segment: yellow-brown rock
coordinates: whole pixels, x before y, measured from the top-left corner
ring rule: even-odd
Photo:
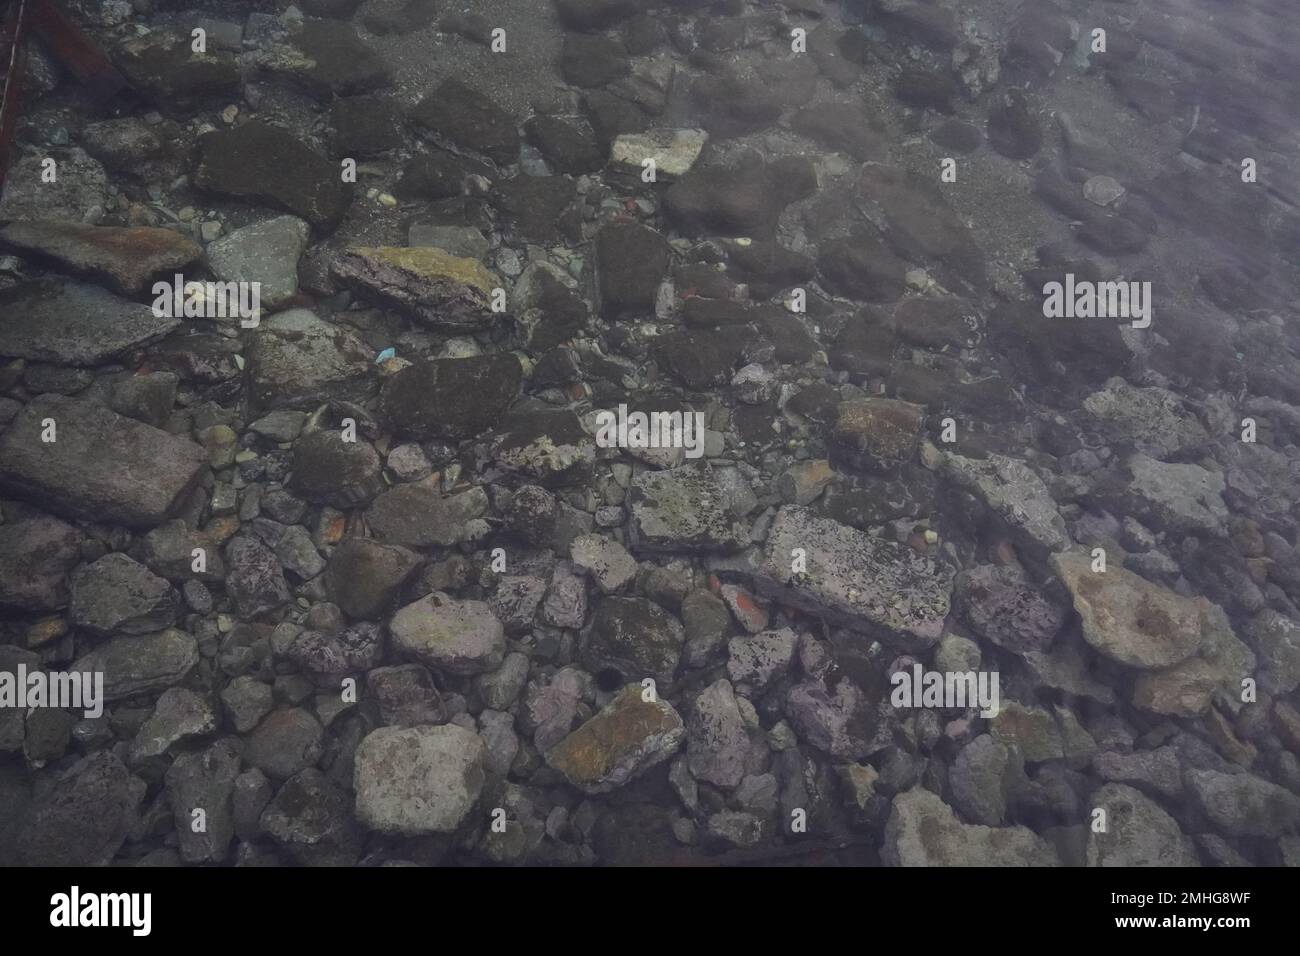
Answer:
[[[626,687],[607,706],[553,747],[546,755],[547,762],[577,788],[592,794],[604,793],[621,786],[672,755],[686,737],[683,721],[671,704],[663,700],[643,700],[645,693],[638,683]]]

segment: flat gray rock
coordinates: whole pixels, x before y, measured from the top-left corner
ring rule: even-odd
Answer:
[[[161,273],[180,270],[200,257],[203,251],[197,243],[174,230],[150,227],[113,227],[54,222],[14,222],[0,228],[0,247],[55,265],[60,269],[108,285],[122,295],[136,295],[144,290],[150,278]]]
[[[209,245],[206,250],[207,261],[213,272],[222,281],[260,283],[260,302],[263,308],[272,309],[280,307],[296,294],[298,287],[298,262],[306,248],[310,230],[308,223],[298,217],[285,215],[273,218],[238,229]]]
[[[701,691],[690,703],[687,710],[687,757],[689,769],[695,778],[721,787],[732,787],[738,785],[745,773],[750,741],[731,683],[723,678]]]
[[[1106,388],[1087,396],[1083,402],[1083,408],[1101,433],[1110,441],[1128,443],[1138,450],[1160,459],[1196,448],[1209,440],[1208,433],[1178,395],[1163,388],[1135,388],[1120,378],[1107,382]]]
[[[1070,539],[1065,523],[1046,485],[1030,467],[1020,460],[990,453],[987,459],[970,459],[950,453],[943,453],[940,470],[952,481],[973,494],[1024,544],[1039,552],[1064,550],[1068,546]]]
[[[135,634],[157,631],[174,623],[179,609],[178,595],[167,580],[152,573],[148,568],[122,553],[116,551],[80,568],[72,575],[70,619],[72,624],[96,634],[107,635],[115,632]]]
[[[160,339],[180,326],[180,319],[156,316],[149,307],[122,299],[96,286],[66,280],[42,279],[21,284],[0,292],[0,356],[61,365],[93,367]]]
[[[70,670],[80,672],[104,672],[104,700],[110,702],[137,694],[161,690],[181,682],[199,661],[198,644],[192,636],[176,629],[170,628],[153,634],[116,637],[92,649],[73,664]]]
[[[207,452],[191,441],[125,417],[96,404],[46,393],[27,404],[0,437],[0,486],[49,508],[78,518],[149,528],[165,521],[207,468]],[[55,442],[42,440],[46,419],[55,421]]]
[[[1224,476],[1193,464],[1165,463],[1138,452],[1127,460],[1126,467],[1132,477],[1124,497],[1132,513],[1157,529],[1179,534],[1203,534],[1216,537],[1224,536],[1229,513],[1222,494],[1226,486]]]
[[[1300,824],[1300,797],[1270,781],[1250,773],[1224,773],[1206,769],[1188,771],[1184,780],[1196,804],[1215,827],[1227,835],[1237,837],[1245,836],[1275,839]]]
[[[725,489],[711,470],[689,465],[662,471],[644,471],[634,476],[628,498],[631,508],[631,541],[634,550],[652,552],[707,550],[736,550],[748,541],[747,529],[729,513],[730,501]]]
[[[783,506],[774,520],[753,577],[757,589],[851,629],[882,634],[927,647],[939,639],[948,613],[954,573],[951,568],[894,541],[870,535],[796,506]],[[802,565],[795,564],[802,553]]]

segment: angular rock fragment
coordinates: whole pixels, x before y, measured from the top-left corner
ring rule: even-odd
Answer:
[[[507,352],[492,355],[421,361],[408,366],[386,381],[380,395],[379,412],[397,433],[417,438],[471,438],[494,426],[517,396],[522,376],[522,369],[517,358]]]
[[[305,221],[294,216],[279,216],[238,229],[208,245],[205,251],[207,262],[218,279],[228,282],[257,283],[260,291],[260,304],[267,309],[279,308],[294,296],[298,289],[298,263],[307,246],[310,229]]]
[[[748,734],[731,684],[723,678],[697,694],[688,707],[688,765],[695,779],[719,786],[733,787],[740,783],[745,771],[750,744]]]
[[[173,519],[145,534],[142,544],[141,559],[155,573],[180,585],[191,578],[207,582],[221,581],[225,576],[225,566],[221,554],[210,538],[203,533],[190,531],[182,519]],[[195,571],[195,549],[202,549],[204,561],[203,570]]]
[[[742,546],[748,537],[744,526],[730,514],[729,500],[725,490],[712,471],[689,465],[664,471],[644,471],[634,476],[629,493],[632,520],[631,531],[632,546],[636,551],[665,552],[702,549],[707,550],[734,550]]]
[[[640,133],[628,133],[616,138],[611,149],[610,164],[615,172],[641,177],[648,161],[652,162],[657,181],[670,182],[684,175],[691,169],[701,152],[707,139],[707,133],[701,130],[687,129],[658,129]]]
[[[1176,664],[1192,656],[1202,645],[1200,612],[1195,602],[1158,586],[1122,568],[1111,567],[1104,573],[1092,572],[1092,558],[1087,554],[1073,552],[1052,556],[1052,567],[1073,596],[1074,607],[1080,616],[1085,640],[1101,653],[1121,663],[1138,668],[1159,668]]]
[[[645,702],[640,684],[628,686],[594,716],[546,752],[547,763],[562,773],[571,784],[587,793],[597,794],[608,792],[626,783],[667,759],[678,749],[687,734],[681,718],[671,704],[661,699]]]
[[[346,866],[354,864],[360,854],[364,835],[353,819],[351,797],[314,768],[307,768],[286,781],[262,812],[259,821],[259,829],[283,848],[301,865]]]
[[[0,486],[59,512],[96,521],[113,521],[132,527],[151,527],[164,521],[196,485],[207,466],[207,452],[186,439],[121,416],[101,406],[46,393],[28,403],[0,437]],[[54,434],[55,441],[44,441],[42,435]],[[47,430],[51,420],[56,431]]]
[[[577,175],[598,170],[605,164],[606,158],[599,149],[592,133],[574,122],[557,117],[538,115],[529,119],[525,124],[525,133],[530,143],[537,147],[552,168],[559,172]]]
[[[343,675],[367,670],[377,665],[383,657],[383,641],[380,626],[370,622],[360,622],[335,632],[308,630],[302,631],[287,648],[284,656],[312,674],[329,675]]]
[[[326,575],[326,583],[332,598],[346,614],[355,619],[373,618],[386,609],[394,599],[399,589],[419,565],[419,556],[406,548],[382,544],[367,538],[348,537],[330,555]]]
[[[990,734],[982,734],[974,739],[959,752],[952,765],[949,777],[954,805],[969,821],[988,826],[1001,826],[1005,821],[1012,775],[1007,772],[1013,764],[1012,752],[1007,746]]]
[[[98,221],[110,200],[107,174],[103,166],[80,148],[62,149],[57,166],[58,174],[55,181],[49,182],[45,151],[40,149],[27,150],[15,158],[7,177],[4,192],[0,199],[0,221],[54,221],[78,224]]]
[[[1024,826],[996,827],[962,824],[938,795],[917,787],[896,795],[885,830],[882,858],[889,866],[1060,866],[1060,860],[1051,844]]]
[[[837,448],[853,464],[868,470],[887,470],[896,468],[912,459],[918,446],[924,411],[923,407],[890,399],[873,397],[853,400],[839,404],[832,438]]]
[[[476,330],[491,324],[494,319],[492,296],[503,285],[479,260],[456,257],[440,249],[429,247],[357,247],[347,251],[333,261],[331,271],[336,278],[432,327],[453,330]]]
[[[51,262],[61,269],[108,285],[116,292],[129,296],[141,293],[152,276],[182,269],[200,258],[203,250],[196,243],[173,230],[148,227],[107,227],[51,222],[14,222],[0,228],[0,247],[24,256]]]
[[[1276,694],[1287,694],[1300,685],[1300,624],[1270,608],[1262,611],[1245,626],[1244,634],[1256,651],[1262,664],[1261,684]]]
[[[97,634],[106,635],[116,632],[137,634],[160,630],[174,623],[178,612],[178,596],[169,583],[126,555],[114,552],[80,568],[71,579],[72,596],[70,618],[73,624]]]
[[[1223,475],[1192,464],[1180,464],[1161,462],[1142,453],[1135,453],[1124,464],[1131,477],[1121,494],[1135,516],[1154,527],[1165,528],[1176,534],[1203,534],[1214,537],[1226,535],[1225,523],[1230,515],[1221,495],[1226,487]]]
[[[1107,382],[1105,389],[1094,393],[1084,399],[1083,407],[1109,441],[1132,444],[1136,450],[1160,459],[1187,452],[1204,444],[1210,438],[1202,425],[1186,408],[1180,398],[1174,393],[1162,388],[1135,388],[1120,378]]]
[[[1130,754],[1111,752],[1098,753],[1093,759],[1092,767],[1102,779],[1111,782],[1127,784],[1139,789],[1172,799],[1178,798],[1183,792],[1182,770],[1176,749],[1168,745],[1151,750],[1136,751]]]
[[[239,534],[227,545],[225,554],[227,567],[226,588],[241,614],[250,617],[256,617],[276,610],[289,601],[290,595],[281,564],[272,550],[259,539],[249,534]]]
[[[350,24],[332,20],[305,20],[291,39],[293,52],[282,57],[274,55],[265,63],[268,67],[291,76],[312,93],[323,98],[368,92],[389,84],[392,78],[384,58],[361,39]]]
[[[146,92],[168,107],[189,106],[211,99],[238,95],[240,76],[237,60],[228,52],[214,49],[210,52],[195,53],[190,34],[161,29],[139,36],[132,34],[116,51],[115,62],[135,89]]]
[[[447,79],[420,101],[409,113],[411,121],[459,147],[479,152],[498,163],[507,164],[517,161],[519,150],[519,139],[515,120],[483,93],[455,79]]]
[[[1230,836],[1250,836],[1276,839],[1284,832],[1294,829],[1300,821],[1300,798],[1288,790],[1259,776],[1248,773],[1224,773],[1208,769],[1190,769],[1185,776],[1186,784],[1196,804],[1214,826]]]
[[[954,571],[936,560],[885,538],[871,536],[793,505],[781,508],[772,524],[753,578],[759,591],[819,615],[836,624],[928,647],[939,639],[948,610]]]
[[[52,364],[91,367],[100,365],[157,341],[178,328],[182,322],[177,318],[157,315],[148,307],[119,298],[95,286],[64,280],[42,279],[20,284],[0,291],[0,355]]]
[[[332,230],[344,216],[351,201],[351,188],[343,182],[336,164],[310,149],[284,129],[258,119],[230,129],[209,132],[199,139],[199,160],[194,175],[195,185],[221,195],[268,204],[306,220],[319,229]]]
[[[366,676],[367,689],[377,700],[382,721],[385,725],[401,727],[443,723],[445,719],[443,703],[429,670],[420,664],[407,664],[373,669]]]
[[[671,690],[685,637],[681,624],[658,604],[643,598],[606,597],[597,607],[593,617],[591,633],[582,653],[584,663],[593,674],[607,669],[617,673],[622,680],[638,682],[648,677],[653,678],[662,691]]]
[[[1012,700],[1003,704],[996,716],[991,720],[990,731],[995,739],[1007,746],[1016,748],[1027,762],[1033,763],[1061,759],[1065,756],[1062,731],[1053,715],[1043,708],[1022,705]]]
[[[71,666],[70,670],[83,673],[103,672],[104,676],[104,699],[109,702],[146,692],[162,690],[181,682],[199,661],[198,645],[193,637],[179,630],[169,628],[152,634],[112,638],[83,655]]]
[[[1145,866],[1198,866],[1199,862],[1191,841],[1183,834],[1176,821],[1153,801],[1131,787],[1112,782],[1100,788],[1090,798],[1091,806],[1107,811],[1107,828],[1100,832],[1090,827],[1087,849],[1087,865],[1092,866],[1132,867]]]
[[[1020,654],[1044,650],[1064,625],[1068,609],[1044,593],[1044,589],[1033,584],[1019,568],[1009,566],[981,565],[962,572],[956,578],[956,604],[963,618],[977,635],[999,646]]]
[[[69,598],[67,574],[80,560],[82,535],[77,529],[55,518],[43,515],[36,515],[25,520],[0,525],[0,606],[30,611],[47,611],[66,605]]]
[[[951,453],[943,453],[940,470],[949,480],[973,494],[1025,545],[1037,551],[1060,551],[1069,545],[1070,538],[1064,522],[1046,485],[1030,467],[1019,460],[995,454],[981,460],[965,458]]]
[[[758,691],[765,689],[771,682],[784,674],[794,659],[797,636],[789,627],[776,630],[768,630],[749,636],[732,638],[728,644],[727,673],[732,682],[748,684]]]
[[[471,536],[473,522],[487,513],[488,501],[486,493],[479,487],[444,498],[436,482],[421,482],[396,487],[378,496],[366,513],[366,520],[372,532],[385,542],[410,547],[438,546],[449,547]]]
[[[588,476],[596,458],[596,444],[592,437],[584,431],[577,416],[567,409],[541,411],[520,409],[509,414],[491,436],[487,452],[493,462],[537,480],[547,487],[572,484]]]
[[[880,722],[887,703],[884,694],[886,689],[882,680],[874,679],[868,689],[861,688],[852,680],[843,677],[834,682],[810,678],[791,687],[785,699],[784,712],[801,738],[817,749],[839,760],[859,761],[889,746],[886,727]]]
[[[79,761],[60,775],[51,792],[42,800],[33,803],[16,826],[15,857],[18,865],[83,867],[108,865],[126,840],[146,789],[145,782],[133,776],[112,751],[100,751]]]
[[[601,309],[611,320],[635,313],[653,313],[659,285],[667,275],[672,252],[665,239],[652,229],[635,223],[611,223],[601,229],[595,239],[595,257]]]
[[[574,565],[588,571],[596,582],[602,593],[609,594],[618,590],[635,578],[637,570],[637,561],[614,539],[600,535],[580,535],[571,543],[570,552]]]
[[[358,337],[347,328],[327,322],[307,309],[294,309],[265,318],[250,336],[246,358],[246,372],[250,406],[259,412],[282,409],[313,409],[328,400],[362,401],[376,390],[371,354]]]
[[[217,742],[204,751],[179,755],[167,772],[166,778],[182,859],[189,863],[218,862],[224,859],[235,834],[233,799],[235,782],[240,770],[240,755],[237,740],[229,738]],[[195,810],[203,810],[203,828],[195,828]]]

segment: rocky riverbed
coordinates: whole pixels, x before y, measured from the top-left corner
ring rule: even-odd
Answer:
[[[104,111],[38,43],[31,48],[22,125],[0,211],[0,673],[99,678],[100,708],[0,695],[0,863],[93,865],[854,863],[896,865],[1235,866],[1300,864],[1300,130],[1300,20],[1285,0],[718,0],[298,0],[68,0],[66,7],[132,83],[134,95]],[[697,447],[637,448],[596,441],[598,412],[699,413]],[[1147,310],[1049,317],[1043,301],[1052,283],[1148,284]],[[966,675],[995,701],[896,695],[910,674]]]

